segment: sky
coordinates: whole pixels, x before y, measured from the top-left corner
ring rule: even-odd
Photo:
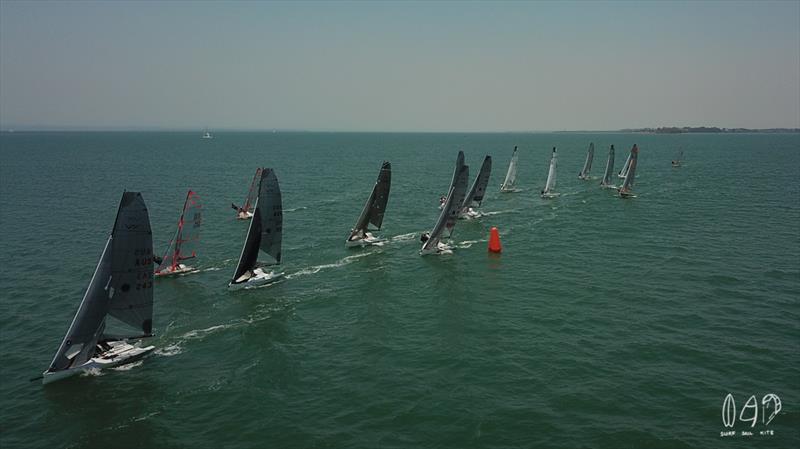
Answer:
[[[23,2],[0,0],[0,129],[157,129],[379,131],[500,131],[605,130],[658,126],[708,126],[757,128],[800,127],[800,1],[626,2],[159,2]]]

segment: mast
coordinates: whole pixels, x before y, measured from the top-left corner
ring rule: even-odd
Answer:
[[[618,191],[622,194],[629,194],[631,190],[634,185],[635,173],[637,164],[638,156],[639,151],[637,145],[634,144],[633,148],[631,150],[631,156],[628,169],[624,180],[622,185]]]
[[[466,184],[468,177],[468,166],[462,166],[459,175],[456,180],[455,185],[450,188],[445,204],[433,229],[430,234],[429,239],[423,244],[422,251],[428,251],[436,248],[441,239],[445,229],[449,229],[449,235],[451,235],[458,217],[460,206],[466,191]]]
[[[200,229],[202,222],[202,207],[199,196],[189,189],[178,223],[176,233],[163,256],[161,262],[154,272],[159,273],[169,267],[170,271],[174,271],[181,261],[196,257],[197,253],[197,246],[200,236]],[[188,224],[185,220],[189,220]]]
[[[258,189],[260,181],[262,178],[262,169],[260,166],[256,171],[250,186],[243,208],[244,211],[248,212],[252,212],[255,205],[255,203],[258,193]]]
[[[630,152],[621,170],[618,175],[618,177],[624,178],[627,174],[627,172],[630,162],[632,155]]]

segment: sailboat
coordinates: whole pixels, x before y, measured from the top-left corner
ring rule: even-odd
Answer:
[[[581,171],[578,176],[581,180],[589,180],[589,174],[592,165],[594,152],[594,144],[590,143],[585,163]]]
[[[458,213],[466,195],[466,187],[469,174],[469,167],[463,164],[460,168],[455,180],[448,193],[444,206],[434,227],[430,233],[424,233],[420,239],[424,242],[419,255],[438,254],[447,254],[452,253],[452,248],[440,240],[444,237],[443,233],[447,230],[449,238],[451,236],[458,217]]]
[[[258,184],[262,176],[262,168],[258,168],[256,171],[250,186],[244,205],[240,207],[233,203],[231,205],[232,208],[237,211],[237,219],[242,220],[246,220],[253,217],[253,209],[255,206],[255,202],[258,192]]]
[[[631,150],[631,156],[628,169],[622,185],[618,190],[619,196],[623,198],[630,198],[636,196],[631,192],[634,185],[634,181],[639,151],[637,145],[634,144],[633,148]]]
[[[487,155],[485,157],[480,170],[464,200],[459,213],[459,218],[465,218],[470,219],[479,217],[483,214],[473,209],[480,206],[485,195],[491,173],[492,161],[491,156]]]
[[[213,137],[209,131],[208,128],[206,128],[202,137],[204,139],[213,139]]]
[[[114,225],[84,296],[69,328],[49,367],[42,375],[43,384],[47,384],[79,373],[117,366],[137,360],[153,350],[154,346],[141,346],[139,339],[152,336],[153,300],[152,237],[148,212],[140,192],[125,192],[121,199]]]
[[[672,160],[671,164],[673,168],[674,167],[680,167],[682,164],[683,154],[683,150],[680,150],[680,151],[676,159]]]
[[[616,188],[616,186],[612,184],[612,178],[614,167],[615,152],[614,145],[611,145],[609,150],[607,163],[604,175],[601,181],[600,186],[604,188]]]
[[[551,157],[546,184],[544,188],[541,192],[541,197],[547,199],[554,198],[560,195],[554,191],[556,184],[556,178],[557,160],[556,149],[554,146]]]
[[[623,166],[623,167],[618,174],[619,179],[620,178],[625,178],[626,176],[632,156],[631,152],[629,154]]]
[[[517,152],[517,146],[515,146],[513,151],[512,156],[505,179],[500,188],[500,192],[515,192],[519,190],[515,188],[517,170],[517,161],[518,157]]]
[[[369,245],[380,244],[386,240],[374,236],[367,227],[370,223],[380,231],[389,195],[391,180],[391,163],[384,161],[381,168],[376,182],[369,197],[368,198],[361,213],[346,242],[346,247],[364,246]]]
[[[464,165],[464,155],[463,151],[459,151],[457,157],[456,163],[450,185],[447,191],[449,192],[455,184],[458,176],[461,172],[461,169]],[[442,196],[440,199],[439,209],[441,210],[444,209],[445,201],[446,203],[447,196]]]
[[[183,261],[195,258],[200,237],[200,229],[202,222],[202,206],[199,196],[189,189],[178,223],[176,233],[160,261],[154,273],[157,277],[194,272],[196,268],[184,264]]]
[[[277,178],[273,170],[269,168],[263,168],[258,184],[258,195],[255,202],[255,208],[236,269],[229,284],[229,288],[238,288],[255,286],[271,282],[281,277],[284,274],[264,270],[267,266],[280,264],[281,260],[282,228],[282,205],[281,194]],[[259,262],[262,251],[267,258],[266,262]]]

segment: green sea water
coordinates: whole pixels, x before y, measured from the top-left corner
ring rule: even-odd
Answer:
[[[17,133],[0,135],[1,340],[0,447],[131,448],[346,447],[350,448],[691,447],[794,447],[800,439],[800,134],[700,135],[556,134],[216,133],[213,140],[201,140],[199,133]],[[141,191],[149,209],[156,252],[163,251],[172,236],[187,189],[194,189],[205,203],[199,273],[155,282],[154,354],[135,364],[46,386],[28,380],[47,368],[78,306],[112,226],[120,196],[125,189]],[[240,252],[247,223],[236,220],[230,202],[242,203],[255,168],[274,167],[284,195],[283,281],[263,288],[231,293],[226,287]],[[481,219],[456,224],[453,255],[419,257],[419,233],[435,225],[439,196],[447,191],[458,149],[463,149],[473,178],[485,154],[493,156],[494,168]],[[343,242],[360,211],[384,159],[392,162],[392,187],[382,233],[388,245],[348,251]],[[598,186],[609,144],[617,146],[617,171],[634,142],[640,146],[635,199],[623,200]],[[752,395],[759,403],[756,426],[738,419],[731,430],[722,423],[722,404],[729,392],[746,419],[754,413],[743,406]],[[552,146],[559,149],[559,199],[539,199]],[[498,193],[514,145],[519,145],[519,194]],[[781,398],[782,410],[767,425],[760,402],[769,392]],[[577,179],[590,141],[597,146],[591,182]],[[489,227],[499,227],[504,252],[490,257],[486,249]],[[669,161],[683,148],[685,165],[673,169]]]

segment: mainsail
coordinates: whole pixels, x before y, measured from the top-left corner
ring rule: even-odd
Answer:
[[[594,144],[590,143],[585,163],[582,170],[579,174],[579,178],[585,180],[589,178],[588,175],[591,169],[593,160],[594,150]]]
[[[428,251],[435,250],[442,237],[444,230],[448,228],[450,236],[457,220],[460,206],[466,194],[466,184],[468,177],[468,166],[463,165],[456,179],[454,184],[450,189],[447,198],[437,221],[427,241],[423,244],[422,251]]]
[[[249,277],[241,278],[259,265],[268,265],[279,264],[281,260],[282,226],[282,205],[281,194],[277,178],[273,170],[268,167],[260,171],[260,179],[258,183],[258,193],[255,203],[254,214],[250,223],[241,255],[231,282],[233,284],[246,281]],[[267,263],[258,264],[260,250],[270,257]]]
[[[157,274],[165,270],[170,271],[175,271],[177,267],[182,261],[196,257],[200,235],[200,229],[202,222],[202,206],[199,196],[189,189],[185,201],[178,223],[177,231],[168,248],[164,254],[160,263],[154,272]]]
[[[95,271],[76,314],[48,370],[54,372],[78,366],[90,360],[94,356],[97,343],[110,339],[150,336],[152,332],[153,297],[152,248],[152,237],[147,209],[140,192],[125,192],[122,197],[113,229],[107,241]],[[107,315],[112,316],[131,328],[122,335],[108,335],[104,333]]]
[[[513,191],[516,180],[517,168],[517,146],[515,146],[513,151],[512,156],[505,179],[501,187],[501,191]]]
[[[629,153],[624,165],[620,172],[618,173],[618,177],[623,178],[625,178],[627,174],[628,168],[632,157],[632,153]]]
[[[554,146],[549,167],[547,180],[545,187],[542,191],[542,194],[550,194],[555,189],[556,183],[556,176],[557,160],[556,149]]]
[[[486,188],[488,184],[491,173],[492,161],[491,156],[487,155],[484,160],[477,176],[465,198],[460,210],[464,214],[475,202],[479,207],[485,195]]]
[[[377,229],[381,228],[390,190],[391,178],[391,163],[384,161],[380,170],[377,180],[369,197],[353,229],[349,238],[350,239],[368,231],[368,225],[371,224]]]
[[[615,152],[614,145],[611,145],[609,150],[607,163],[604,175],[601,181],[601,186],[612,186],[612,177],[614,166]]]
[[[628,169],[624,180],[622,185],[619,190],[620,194],[629,194],[634,184],[635,173],[637,164],[638,156],[638,148],[635,144],[631,150],[631,155]]]

